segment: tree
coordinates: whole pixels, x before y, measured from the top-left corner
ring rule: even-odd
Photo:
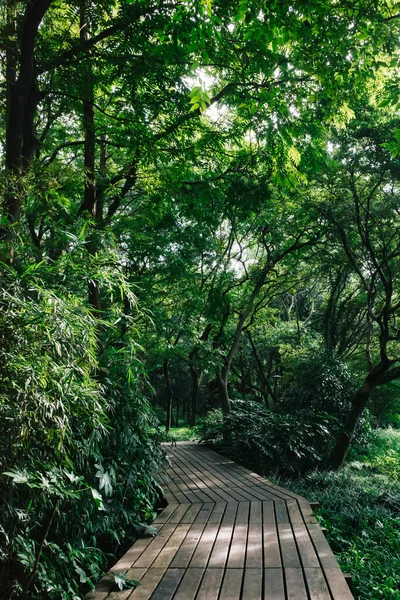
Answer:
[[[366,313],[364,339],[368,371],[360,387],[355,394],[341,435],[332,454],[332,466],[338,469],[344,462],[360,417],[368,402],[371,392],[378,386],[391,382],[400,377],[399,358],[400,347],[397,326],[400,308],[398,293],[398,259],[400,255],[400,247],[398,242],[399,222],[399,200],[397,187],[398,167],[385,153],[372,129],[367,132],[360,130],[338,149],[330,164],[330,170],[323,184],[323,199],[320,205],[321,211],[330,226],[330,240],[342,248],[345,259],[343,266],[345,273],[349,268],[358,282],[351,293],[357,293]]]

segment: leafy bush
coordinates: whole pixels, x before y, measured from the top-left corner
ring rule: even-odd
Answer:
[[[281,402],[284,410],[290,412],[294,410],[304,410],[325,411],[339,419],[348,413],[351,398],[357,388],[357,379],[348,366],[335,357],[325,352],[316,352],[296,362],[290,374],[286,376]]]
[[[233,457],[245,462],[263,473],[276,469],[289,472],[299,472],[321,463],[331,445],[330,426],[334,419],[325,413],[314,414],[307,411],[299,411],[293,414],[283,413],[273,413],[267,410],[263,404],[251,401],[235,400],[232,404],[232,414],[223,417],[220,410],[211,411],[199,428],[200,440],[207,443],[214,442],[225,452]]]
[[[151,474],[161,457],[151,411],[141,388],[140,367],[131,344],[123,336],[130,331],[131,323],[122,311],[102,323],[101,330],[80,294],[64,294],[61,286],[54,285],[53,291],[48,290],[42,279],[51,280],[52,273],[45,265],[35,271],[29,270],[21,276],[11,271],[3,280],[0,295],[1,311],[0,318],[0,473],[0,588],[5,599],[27,598],[46,600],[75,600],[98,579],[106,566],[105,552],[112,553],[122,544],[133,539],[142,520],[151,519],[156,495]]]

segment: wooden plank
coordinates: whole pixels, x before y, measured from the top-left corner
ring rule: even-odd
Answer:
[[[293,499],[291,500],[287,500],[286,503],[287,510],[289,515],[289,519],[292,524],[297,523],[303,523],[303,517],[300,511],[300,509],[297,501]]]
[[[217,600],[219,593],[224,572],[224,569],[207,569],[205,573],[202,581],[197,595],[196,600]]]
[[[300,568],[300,562],[297,550],[292,531],[290,524],[278,524],[278,536],[281,550],[283,565],[285,569],[290,568]]]
[[[315,548],[318,557],[321,564],[324,569],[331,568],[338,568],[338,564],[334,555],[321,529],[318,524],[307,524],[307,528]]]
[[[240,523],[235,525],[230,549],[227,564],[227,568],[243,568],[245,563],[246,552],[247,538],[248,528],[248,524]]]
[[[247,546],[246,555],[246,568],[262,568],[263,564],[263,549],[262,528],[262,524],[257,524],[250,523],[249,525]]]
[[[194,600],[196,596],[202,578],[204,573],[203,569],[191,568],[187,569],[183,578],[174,597],[174,600]]]
[[[139,568],[133,567],[126,573],[126,577],[133,580],[141,581],[148,569],[144,568]],[[132,590],[130,590],[131,594]]]
[[[327,587],[323,573],[320,568],[305,568],[304,571],[309,592],[310,600],[331,600],[331,596]]]
[[[233,531],[235,521],[237,506],[236,504],[230,504],[227,508],[222,521],[210,558],[208,566],[211,568],[224,568],[226,563]]]
[[[265,569],[264,574],[264,600],[285,600],[285,590],[284,586],[283,573],[282,569],[270,568],[272,569]]]
[[[173,469],[185,486],[184,490],[179,486],[182,492],[186,493],[186,490],[190,492],[192,496],[187,495],[191,499],[193,503],[198,502],[208,502],[213,499],[208,495],[198,486],[197,482],[193,481],[192,474],[190,470],[186,464],[181,462],[178,457],[174,457],[173,462]],[[207,489],[207,486],[202,486],[206,489]]]
[[[299,553],[303,568],[319,568],[320,566],[319,561],[308,533],[308,531],[304,524],[296,523],[292,525],[294,534],[296,540]]]
[[[181,504],[174,512],[171,516],[168,522],[171,523],[176,524],[180,523],[182,519],[191,507],[193,505],[187,504]]]
[[[165,569],[155,568],[150,568],[146,573],[141,581],[139,586],[134,590],[129,597],[129,600],[148,600],[155,589],[163,577],[165,573]]]
[[[157,479],[159,482],[163,490],[163,493],[169,503],[178,504],[182,503],[182,494],[177,489],[175,490],[176,486],[174,484],[167,475],[166,473],[160,470],[157,475]],[[183,503],[185,503],[187,499],[183,498]]]
[[[334,600],[354,600],[354,598],[341,571],[338,566],[335,568],[325,568],[324,571],[330,591]]]
[[[150,567],[151,565],[174,532],[177,526],[167,523],[162,529],[158,535],[151,541],[145,552],[143,552],[139,558],[133,563],[133,566],[138,567]]]
[[[276,520],[275,517],[274,506],[274,502],[272,501],[264,501],[263,504],[263,523],[266,524],[275,524]]]
[[[226,508],[227,504],[226,502],[220,502],[215,504],[211,514],[208,520],[209,525],[210,524],[218,524],[220,523]]]
[[[168,567],[178,551],[182,543],[185,538],[190,527],[190,524],[179,524],[176,529],[156,558],[151,567],[169,568]]]
[[[190,562],[190,567],[205,568],[207,565],[215,540],[218,532],[219,526],[214,524],[207,524],[204,530],[200,540],[198,543],[192,558]]]
[[[205,527],[205,524],[195,524],[191,526],[191,527],[170,565],[172,567],[182,568],[186,568],[188,565],[196,548]]]
[[[251,501],[250,506],[250,523],[253,524],[262,524],[263,521],[262,516],[262,502]]]
[[[173,467],[170,466],[165,468],[165,472],[166,472],[169,478],[168,486],[173,492],[176,497],[178,497],[178,492],[183,495],[184,499],[180,499],[180,503],[194,503],[199,501],[199,499],[196,495],[182,480]]]
[[[289,517],[285,502],[283,501],[277,501],[273,504],[275,505],[276,521],[278,524],[281,523],[289,523]]]
[[[222,499],[211,490],[203,480],[198,475],[202,473],[198,469],[194,469],[190,463],[182,461],[179,456],[175,458],[176,462],[185,473],[187,480],[189,480],[194,484],[195,488],[196,494],[202,502],[219,501]]]
[[[235,524],[247,524],[249,519],[249,515],[250,503],[247,501],[243,502],[238,503],[237,511],[235,520]]]
[[[198,456],[194,457],[188,453],[187,454],[189,459],[192,464],[196,464],[213,484],[213,490],[216,487],[219,494],[224,495],[228,494],[233,500],[242,501],[248,499],[255,499],[252,495],[243,491],[239,492],[232,489],[232,483],[242,483],[235,480],[232,482],[228,474],[222,469],[218,467],[218,461],[211,463],[209,455],[202,455],[201,460]]]
[[[264,524],[264,566],[267,568],[282,568],[281,560],[281,556],[277,530],[275,524]]]
[[[243,570],[239,569],[226,569],[225,572],[220,597],[219,595],[219,600],[239,600],[241,597],[241,590],[243,575]]]
[[[303,499],[302,500],[298,500],[299,507],[303,518],[306,523],[317,523],[317,519],[315,518],[313,510],[310,504],[307,500]]]
[[[85,598],[88,600],[105,600],[108,596],[111,589],[111,585],[109,580],[105,581],[101,581],[96,585],[95,589],[86,594]]]
[[[167,507],[159,514],[153,523],[153,525],[160,523],[160,524],[165,523],[167,522],[177,508],[178,508],[179,504],[173,503],[169,503]]]
[[[191,505],[189,509],[185,514],[181,521],[182,524],[186,523],[190,523],[190,524],[194,522],[203,505],[199,503],[198,503]]]
[[[113,591],[108,597],[107,595],[107,600],[126,600],[132,593],[132,588],[123,590]],[[128,579],[138,580],[138,581],[142,579],[147,570],[147,569],[139,569],[132,568],[127,575]]]
[[[262,600],[262,569],[246,569],[244,573],[243,591],[242,592],[241,600]]]
[[[208,503],[209,504],[204,504],[200,511],[195,519],[194,523],[198,524],[203,523],[207,523],[210,516],[214,507],[214,504]]]
[[[111,570],[119,573],[127,571],[141,555],[150,544],[154,538],[148,537],[150,538],[142,538],[137,541],[119,560],[112,568]]]
[[[184,574],[184,569],[168,569],[164,576],[157,587],[155,591],[151,596],[152,600],[171,600],[175,593]]]
[[[303,573],[301,568],[285,568],[284,572],[286,587],[287,600],[308,600],[308,598],[304,580]]]

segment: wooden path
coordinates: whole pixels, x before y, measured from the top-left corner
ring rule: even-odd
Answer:
[[[182,442],[173,447],[167,446],[169,463],[157,476],[169,504],[159,515],[153,524],[158,530],[156,537],[139,539],[111,570],[117,573],[123,572],[130,578],[139,580],[140,584],[135,590],[113,591],[106,577],[87,598],[94,600],[240,600],[352,600],[353,596],[307,500],[285,489],[275,485],[224,457],[197,444]]]

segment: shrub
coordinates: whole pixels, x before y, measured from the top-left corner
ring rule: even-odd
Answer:
[[[264,473],[276,470],[291,472],[301,472],[321,463],[331,445],[330,426],[334,419],[325,413],[314,414],[307,411],[299,411],[293,414],[283,413],[273,413],[267,410],[263,404],[252,401],[235,400],[232,404],[232,414],[223,417],[221,411],[216,410],[209,413],[199,428],[200,439],[204,442],[214,442],[225,452]]]
[[[24,597],[43,600],[75,600],[97,580],[106,566],[105,552],[115,552],[119,544],[132,540],[142,520],[152,518],[155,492],[151,474],[161,457],[150,407],[140,388],[139,370],[134,351],[121,333],[130,326],[123,314],[113,321],[123,323],[120,331],[103,321],[101,330],[79,294],[63,294],[60,288],[50,292],[37,274],[29,272],[21,277],[13,273],[3,280],[0,292],[0,381],[0,586],[2,597],[12,600]]]

